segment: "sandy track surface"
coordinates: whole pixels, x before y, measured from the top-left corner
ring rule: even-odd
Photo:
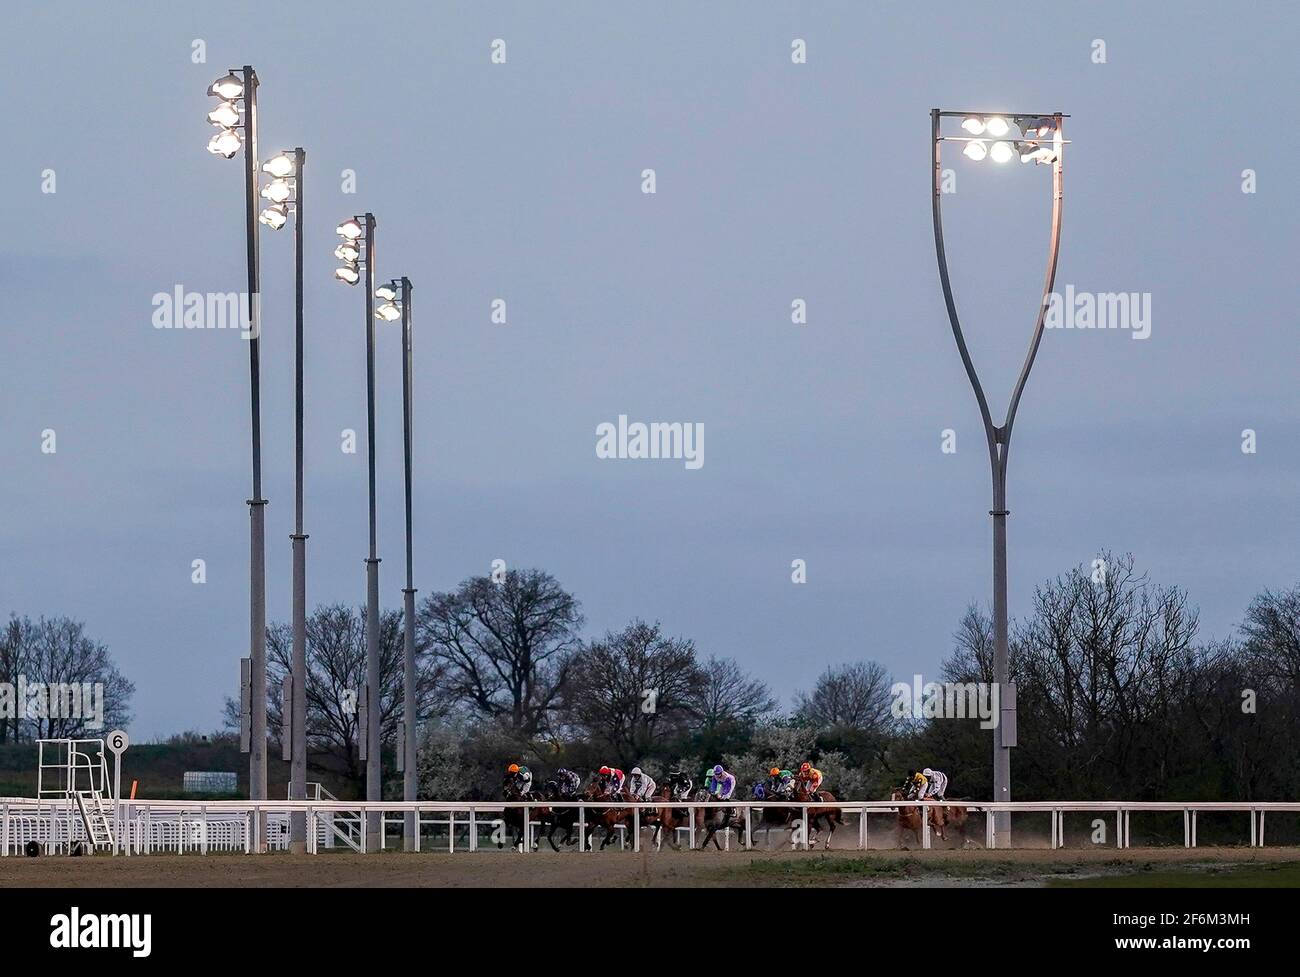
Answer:
[[[533,855],[493,851],[469,854],[289,855],[154,855],[139,857],[11,857],[0,859],[0,887],[552,887],[689,887],[818,884],[842,886],[891,884],[978,885],[1029,884],[1064,872],[1110,874],[1125,872],[1127,867],[1300,862],[1300,848],[1104,849],[1039,851],[936,850],[909,852],[668,852],[544,853]],[[846,862],[812,880],[801,872],[820,859]],[[869,865],[870,871],[855,872],[857,865]]]

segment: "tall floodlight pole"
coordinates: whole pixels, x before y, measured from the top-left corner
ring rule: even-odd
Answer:
[[[1010,751],[1016,744],[1016,708],[1014,684],[1010,683],[1007,596],[1006,517],[1006,474],[1010,439],[1018,405],[1040,344],[1058,261],[1063,191],[1062,164],[1063,148],[1063,113],[1014,114],[982,112],[945,112],[932,109],[933,222],[939,271],[946,306],[956,344],[979,407],[986,434],[992,476],[994,676],[1000,694],[1001,712],[994,733],[994,802],[1011,801]],[[1027,353],[1001,426],[995,425],[961,329],[952,292],[944,246],[941,213],[942,179],[940,144],[945,141],[963,144],[963,156],[977,162],[986,159],[1001,163],[1018,157],[1022,163],[1051,164],[1053,174],[1051,231],[1045,283]],[[993,815],[996,847],[1010,846],[1010,812]],[[946,118],[960,118],[962,135],[943,135],[941,122]],[[1021,138],[1007,138],[1013,124],[1020,129]]]
[[[366,801],[380,801],[382,794],[382,782],[380,728],[382,698],[379,637],[379,593],[377,543],[375,450],[375,333],[374,324],[375,236],[376,218],[369,212],[344,222],[337,230],[344,240],[335,254],[342,259],[346,243],[360,244],[359,254],[335,272],[335,277],[351,285],[359,281],[358,258],[364,262],[366,339],[369,530],[369,552],[366,561],[367,591],[366,620],[366,692],[365,696],[366,740]],[[372,810],[367,815],[367,849],[374,851],[380,850],[382,819],[379,810]]]
[[[304,419],[303,208],[303,172],[306,152],[300,147],[279,153],[262,165],[262,170],[273,178],[260,194],[270,202],[259,217],[261,223],[279,231],[287,222],[289,209],[294,211],[295,293],[295,511],[292,544],[292,636],[291,675],[287,700],[281,705],[289,727],[285,733],[289,745],[290,777],[288,797],[295,800],[306,800],[306,686],[307,666],[306,643],[305,546],[308,536],[303,532],[304,510],[304,461],[303,438]],[[290,851],[303,854],[306,850],[306,813],[295,811],[290,818]]]
[[[417,790],[416,762],[417,688],[415,638],[415,590],[413,580],[412,471],[412,337],[411,282],[404,276],[376,290],[379,298],[387,300],[376,310],[376,317],[385,321],[401,320],[403,349],[402,370],[405,515],[406,531],[406,585],[404,589],[404,658],[402,765],[403,773],[403,800],[415,801]],[[419,826],[414,811],[407,811],[404,818],[404,847],[406,851],[419,851]]]
[[[244,148],[246,244],[249,321],[245,335],[249,343],[251,394],[252,496],[247,502],[250,508],[250,664],[249,703],[250,800],[267,799],[266,700],[265,509],[267,502],[262,496],[261,469],[260,390],[260,268],[257,204],[259,188],[257,166],[257,76],[252,66],[245,65],[240,72],[232,70],[209,86],[208,93],[222,100],[207,118],[221,130],[209,140],[208,151],[228,159]],[[258,848],[265,847],[265,820],[259,817]]]

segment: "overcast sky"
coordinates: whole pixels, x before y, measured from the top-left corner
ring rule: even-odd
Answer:
[[[1293,3],[1164,6],[862,3],[414,3],[23,5],[7,12],[0,69],[6,99],[0,341],[0,610],[82,618],[137,685],[133,739],[216,728],[247,648],[248,347],[236,331],[160,331],[151,325],[155,292],[244,289],[241,162],[208,155],[207,85],[229,67],[252,63],[260,73],[261,151],[306,147],[308,602],[364,602],[366,454],[340,451],[341,430],[365,430],[363,293],[332,282],[334,225],[354,212],[378,215],[378,274],[415,282],[416,582],[423,595],[488,571],[492,560],[548,570],[582,601],[591,635],[641,616],[745,665],[787,698],[831,664],[872,657],[900,676],[933,676],[966,604],[990,601],[990,481],[979,417],[951,338],[936,271],[929,204],[930,108],[1070,112],[1059,288],[1151,294],[1151,336],[1135,341],[1128,331],[1048,331],[1018,418],[1009,471],[1010,613],[1025,614],[1035,585],[1112,547],[1201,606],[1204,636],[1228,636],[1254,592],[1297,584],[1296,158],[1297,12]],[[954,287],[974,354],[999,415],[1022,357],[1041,286],[1050,210],[1048,167],[970,163],[955,156],[945,218]],[[270,618],[289,618],[292,514],[292,235],[263,233],[263,387]],[[402,566],[400,347],[396,328],[378,334],[381,589],[385,606],[401,606]],[[596,458],[596,427],[618,418],[703,424],[705,465]],[[790,323],[793,300],[807,301],[808,325]],[[791,583],[793,559],[807,560],[807,584]],[[807,64],[791,63],[792,40],[807,41]],[[207,583],[191,584],[192,560],[206,560]],[[940,452],[943,429],[956,431],[957,453]],[[506,300],[507,324],[489,321],[496,298]],[[1257,431],[1257,453],[1241,452],[1244,428]],[[506,41],[506,64],[490,63],[495,38]],[[356,171],[356,194],[342,193],[342,171]],[[40,451],[44,430],[56,431],[57,453]],[[655,169],[656,194],[641,192],[644,169]],[[1257,173],[1257,193],[1242,193],[1245,169]]]

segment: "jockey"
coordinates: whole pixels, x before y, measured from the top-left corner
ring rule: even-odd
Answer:
[[[944,801],[949,778],[940,771],[927,767],[921,772],[921,777],[928,781],[928,788],[918,793],[918,798],[922,800],[929,799]]]
[[[768,796],[789,798],[793,794],[795,777],[789,769],[774,767],[770,771],[770,776],[767,788]]]
[[[560,768],[556,773],[554,778],[560,794],[560,799],[571,800],[577,797],[581,790],[581,779],[577,773],[566,768]]]
[[[929,782],[924,773],[913,770],[909,772],[907,784],[908,792],[908,799],[924,800],[929,787]]]
[[[809,795],[815,795],[821,787],[824,777],[822,772],[806,761],[801,764],[797,782],[803,785]]]
[[[736,777],[727,771],[721,764],[717,764],[711,770],[707,771],[706,788],[711,796],[719,800],[730,800],[733,796],[736,784]]]
[[[633,767],[628,782],[629,791],[634,800],[649,801],[654,794],[656,787],[655,780],[644,774],[640,767]]]
[[[513,762],[507,769],[507,773],[503,785],[503,791],[508,794],[524,795],[530,792],[532,783],[532,775],[527,767]]]
[[[684,800],[690,796],[694,786],[693,781],[689,776],[677,768],[668,773],[667,785],[671,796],[677,800]]]
[[[625,773],[619,769],[606,766],[601,766],[599,773],[599,781],[603,794],[609,798],[622,792],[625,779]]]

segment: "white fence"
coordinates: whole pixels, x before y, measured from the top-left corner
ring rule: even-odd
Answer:
[[[331,801],[216,801],[134,800],[120,803],[121,854],[241,852],[288,849],[290,811],[304,811],[308,817],[308,852],[340,847],[362,852],[387,846],[391,836],[399,848],[404,814],[415,811],[422,836],[446,833],[446,841],[423,849],[454,852],[479,850],[484,829],[499,841],[506,809],[524,809],[522,851],[531,852],[543,825],[537,809],[577,811],[578,850],[588,850],[584,838],[594,823],[591,810],[632,809],[631,824],[619,828],[618,845],[640,851],[647,817],[663,803],[593,802],[367,802]],[[1064,847],[1066,814],[1092,814],[1114,822],[1114,847],[1129,848],[1133,814],[1182,813],[1185,847],[1196,847],[1199,814],[1232,812],[1248,820],[1249,846],[1264,846],[1265,814],[1300,814],[1300,802],[1170,802],[1080,801],[991,802],[849,801],[807,804],[750,801],[746,802],[678,802],[670,806],[688,811],[687,848],[694,847],[704,826],[701,810],[738,811],[748,838],[758,831],[788,831],[792,825],[763,825],[764,807],[799,811],[790,843],[805,850],[824,840],[817,831],[802,830],[810,809],[837,809],[844,817],[856,817],[856,848],[870,847],[869,815],[878,815],[874,827],[894,838],[899,808],[960,807],[983,815],[984,847],[994,848],[993,819],[987,814],[1004,811],[1017,815],[1048,815],[1050,822],[1050,848]],[[65,804],[26,798],[0,798],[0,856],[19,855],[33,840],[46,851],[68,851],[77,842],[86,842],[82,822]],[[384,828],[376,846],[369,845],[366,812],[379,811]],[[930,817],[923,817],[921,835],[923,849],[932,847]],[[729,849],[732,828],[718,830]],[[465,842],[457,847],[458,830]]]

